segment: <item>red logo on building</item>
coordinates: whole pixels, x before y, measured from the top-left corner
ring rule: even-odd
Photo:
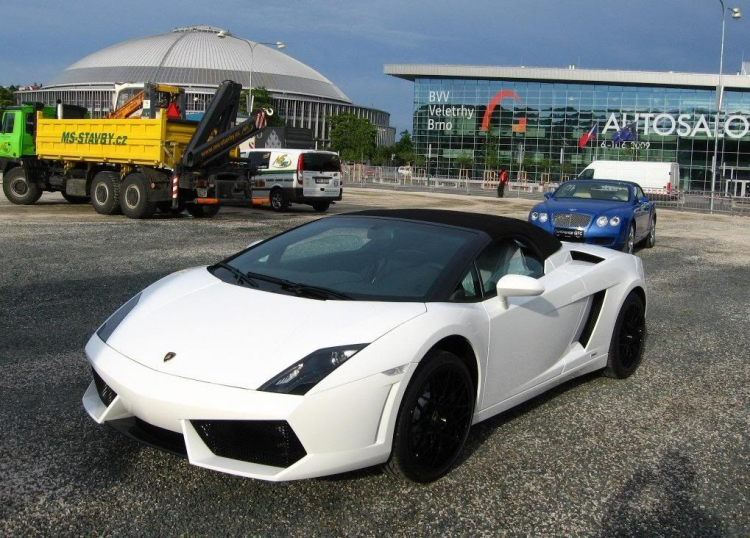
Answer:
[[[501,90],[491,99],[485,112],[482,123],[481,130],[484,131],[488,131],[491,116],[497,105],[504,99],[509,98],[515,100],[518,104],[522,104],[521,99],[513,91],[507,90]],[[527,119],[524,117],[519,119],[518,123],[512,125],[512,132],[526,132]]]

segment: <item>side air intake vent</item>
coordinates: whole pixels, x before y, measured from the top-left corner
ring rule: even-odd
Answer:
[[[579,339],[580,344],[586,349],[595,326],[600,315],[606,292],[607,291],[603,290],[593,294],[591,307],[585,324]]]
[[[570,252],[572,260],[578,261],[582,261],[594,264],[597,264],[605,260],[604,258],[594,255],[588,253],[572,250]]]

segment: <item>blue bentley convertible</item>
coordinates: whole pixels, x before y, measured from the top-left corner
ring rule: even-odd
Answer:
[[[534,206],[529,215],[528,220],[564,241],[581,242],[598,245],[633,253],[635,245],[640,243],[649,248],[654,246],[656,238],[656,211],[654,203],[647,198],[638,184],[632,182],[608,180],[575,180],[564,183],[553,193],[545,193],[545,200]]]

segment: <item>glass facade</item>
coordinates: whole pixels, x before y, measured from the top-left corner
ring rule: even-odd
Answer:
[[[413,138],[417,165],[433,175],[483,177],[487,171],[510,170],[511,177],[539,181],[555,181],[576,175],[594,160],[626,160],[676,162],[680,164],[680,189],[710,190],[716,107],[716,91],[708,88],[700,88],[485,79],[433,78],[415,77]],[[750,91],[731,88],[724,92],[718,161],[722,178],[750,178]],[[593,130],[594,136],[586,141],[585,136]]]

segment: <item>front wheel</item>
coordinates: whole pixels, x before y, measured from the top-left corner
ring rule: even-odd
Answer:
[[[656,238],[656,218],[651,216],[649,231],[647,238],[645,239],[643,243],[646,248],[652,248],[655,246]]]
[[[219,205],[191,204],[187,204],[186,208],[189,214],[195,218],[211,218],[218,214],[220,207]]]
[[[24,170],[20,165],[6,172],[3,177],[3,190],[6,197],[11,203],[18,205],[33,205],[41,196],[43,191],[35,184],[27,179]]]
[[[422,483],[432,482],[446,474],[452,467],[463,449],[472,421],[475,397],[474,385],[467,366],[454,354],[446,351],[433,351],[425,357],[408,385],[400,407],[395,428],[391,457],[384,467],[386,473]]]
[[[328,210],[331,204],[330,201],[325,201],[323,202],[316,202],[312,204],[313,209],[317,212],[324,212]]]
[[[288,197],[282,189],[278,188],[272,191],[270,195],[270,204],[273,210],[278,212],[287,210],[289,206],[289,201]]]
[[[645,340],[646,331],[645,316],[645,305],[643,300],[637,293],[631,293],[626,299],[621,308],[616,321],[609,350],[607,366],[604,371],[604,375],[614,378],[621,379],[627,378],[635,372],[641,362]]]
[[[628,234],[627,238],[623,247],[623,252],[630,254],[634,254],[635,240],[635,224],[631,224]]]

